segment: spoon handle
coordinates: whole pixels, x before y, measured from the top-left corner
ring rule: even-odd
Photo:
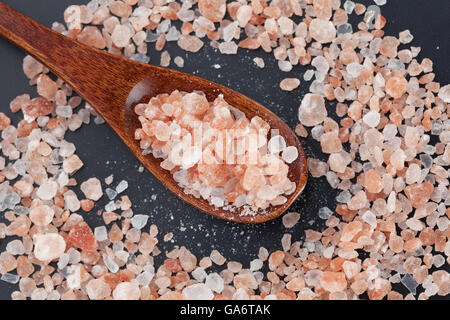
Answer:
[[[28,17],[18,12],[4,3],[0,1],[0,36],[2,36],[34,57],[45,65],[54,73],[70,85],[80,95],[85,99],[113,126],[120,108],[125,105],[128,94],[135,84],[142,79],[134,78],[141,73],[141,67],[139,63],[113,55],[97,49],[89,47],[70,38],[56,32],[40,24]]]

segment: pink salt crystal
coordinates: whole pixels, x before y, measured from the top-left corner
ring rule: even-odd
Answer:
[[[193,284],[183,289],[182,293],[185,298],[189,300],[211,300],[214,298],[214,294],[211,289],[206,286],[205,284],[201,283],[196,283],[198,284]]]
[[[325,107],[325,103],[323,97],[316,94],[309,94],[309,93],[304,96],[298,112],[298,117],[301,123],[305,126],[309,127],[314,126],[320,124],[324,121],[327,116],[327,111]]]
[[[386,83],[386,91],[389,95],[395,99],[399,98],[406,92],[408,84],[407,80],[403,77],[399,76],[394,76],[390,78],[389,78],[387,82]]]
[[[40,199],[45,200],[51,200],[56,194],[58,189],[58,185],[55,181],[51,180],[47,180],[46,182],[41,185],[38,189],[36,194]]]
[[[111,38],[114,44],[115,45],[120,48],[123,48],[127,46],[129,42],[132,35],[130,28],[124,25],[116,25],[113,32],[111,36]]]
[[[400,43],[398,39],[394,37],[387,36],[382,39],[382,41],[380,49],[380,53],[385,56],[391,58],[395,58],[397,55],[397,49]]]
[[[321,149],[322,147],[322,152],[327,153],[333,153],[340,152],[342,149],[342,144],[337,133],[338,132],[327,132],[322,135],[320,139]]]
[[[139,288],[138,284],[131,282],[120,282],[116,287],[113,292],[113,299],[116,300],[138,300],[141,296],[141,292]]]
[[[96,251],[98,248],[98,244],[90,227],[86,222],[82,222],[72,228],[66,240],[73,246],[80,249],[88,251]]]
[[[49,114],[53,111],[54,105],[53,103],[45,98],[41,97],[37,97],[37,98],[32,99],[29,104],[23,107],[22,110],[24,114],[25,115],[29,117],[36,118],[40,116],[44,116]]]
[[[114,1],[109,4],[109,8],[111,12],[112,13],[117,16],[124,18],[128,18],[130,15],[132,11],[132,7],[128,4],[121,1]]]
[[[10,104],[10,108],[13,113],[15,113],[22,109],[24,107],[30,104],[31,101],[30,96],[29,94],[22,94],[24,95],[17,96]]]
[[[280,83],[280,88],[285,91],[291,91],[297,88],[300,84],[300,80],[296,78],[284,78]]]
[[[99,300],[107,298],[111,293],[111,289],[109,285],[102,279],[91,279],[86,285],[86,292],[91,300]]]
[[[239,8],[236,15],[239,26],[243,28],[244,27],[245,27],[251,18],[252,14],[252,7],[248,5],[243,5],[239,7]]]
[[[301,277],[296,277],[292,279],[286,284],[286,288],[289,290],[297,292],[301,290],[305,287],[305,282],[303,278]]]
[[[45,74],[41,74],[37,79],[37,88],[38,94],[45,98],[49,100],[54,100],[56,93],[58,89],[58,85],[46,75]]]
[[[226,11],[226,0],[199,0],[198,3],[198,7],[201,14],[209,20],[213,22],[219,22],[224,18]]]
[[[345,274],[341,272],[337,272],[325,271],[320,276],[319,282],[323,289],[330,292],[337,292],[344,291],[347,287],[347,282],[345,278]]]
[[[81,190],[87,198],[96,201],[100,199],[103,195],[103,193],[99,179],[95,178],[91,178],[86,181],[83,182],[80,187]]]
[[[54,216],[54,212],[52,208],[46,205],[38,205],[30,209],[30,211],[29,215],[32,222],[36,225],[41,226],[45,226],[51,223],[53,219]]]
[[[446,86],[441,87],[438,94],[439,98],[445,102],[446,103],[450,103],[450,85],[446,85]]]
[[[292,20],[287,17],[282,16],[277,21],[280,28],[281,33],[284,35],[289,35],[293,33],[293,27],[294,25]]]
[[[384,186],[382,179],[374,169],[370,169],[364,176],[364,186],[368,192],[373,193],[377,193],[382,191]]]
[[[307,161],[308,169],[311,176],[317,178],[325,175],[327,171],[328,167],[326,163],[321,161],[317,159],[312,158],[308,158]]]
[[[409,185],[404,190],[404,191],[408,198],[414,208],[419,208],[426,204],[430,199],[433,192],[434,188],[432,184],[428,182],[423,182],[425,183]]]
[[[33,79],[34,78],[38,75],[43,72],[44,68],[44,66],[34,58],[32,56],[28,55],[23,59],[23,70],[25,74],[29,79]]]
[[[356,195],[349,200],[348,204],[348,208],[351,210],[358,210],[365,207],[367,203],[367,199],[366,195],[364,191],[359,191]]]
[[[212,261],[213,262],[218,265],[223,265],[226,261],[226,259],[221,255],[219,251],[216,250],[212,250],[210,257]]]
[[[347,164],[343,157],[340,153],[332,153],[329,158],[328,162],[330,166],[330,169],[338,173],[344,173],[347,167]]]
[[[73,154],[71,155],[63,161],[63,169],[66,173],[71,174],[78,170],[79,169],[83,166],[83,163],[77,155]]]
[[[335,39],[336,35],[336,30],[332,22],[320,19],[313,19],[310,24],[309,29],[311,37],[315,40],[320,43],[327,43],[331,42]]]
[[[269,256],[269,269],[271,270],[275,270],[278,266],[282,264],[285,256],[285,252],[279,250],[274,252]]]
[[[82,31],[77,37],[77,40],[89,46],[94,47],[100,49],[104,49],[106,45],[106,43],[100,31],[97,27],[91,26],[86,26]]]
[[[4,112],[0,112],[0,130],[3,130],[11,124],[11,122],[10,118],[3,113]]]
[[[298,150],[297,148],[293,146],[289,146],[282,151],[282,158],[286,163],[290,164],[294,162],[298,157]]]
[[[344,228],[341,235],[341,239],[339,240],[346,242],[350,241],[362,230],[363,226],[361,222],[359,221],[353,221],[349,223],[344,227]]]
[[[203,46],[203,41],[198,38],[198,37],[190,35],[181,35],[177,43],[180,48],[186,51],[192,52],[194,53],[200,50]]]
[[[64,252],[66,248],[66,244],[62,236],[56,233],[50,233],[46,234],[38,234],[34,236],[34,254],[36,258],[44,262],[59,258]]]

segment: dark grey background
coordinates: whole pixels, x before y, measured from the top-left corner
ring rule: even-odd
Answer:
[[[106,124],[100,125],[91,124],[65,136],[67,140],[76,143],[77,153],[86,165],[75,175],[79,183],[93,176],[101,178],[114,174],[116,183],[123,179],[127,180],[130,186],[126,192],[134,204],[135,214],[149,214],[149,224],[154,223],[158,225],[161,234],[159,246],[162,251],[170,250],[175,245],[184,245],[200,258],[210,253],[212,249],[217,249],[228,259],[242,262],[248,268],[249,262],[256,257],[259,247],[264,245],[270,252],[281,248],[280,238],[287,232],[292,234],[292,241],[301,240],[305,229],[312,228],[320,230],[324,224],[317,216],[318,208],[325,206],[334,208],[336,191],[332,190],[324,179],[310,179],[305,191],[290,210],[300,212],[302,221],[294,229],[285,230],[280,219],[258,225],[248,225],[228,223],[211,217],[189,206],[166,189],[148,172],[138,173],[139,163],[115,134]],[[186,59],[185,67],[179,70],[206,78],[237,90],[260,102],[275,112],[294,129],[297,123],[297,111],[302,95],[308,92],[309,83],[302,81],[300,88],[290,93],[282,92],[279,88],[279,81],[288,76],[301,77],[307,68],[297,66],[289,73],[280,72],[271,55],[261,51],[239,51],[238,56],[225,56],[207,46],[195,55],[183,52],[173,42],[166,46],[174,59],[177,54]],[[415,37],[412,45],[423,47],[419,58],[430,57],[435,63],[436,80],[444,84],[450,83],[450,64],[448,58],[450,47],[449,27],[450,0],[417,0],[399,1],[390,0],[382,9],[382,14],[389,20],[385,30],[387,34],[395,34],[409,28]],[[36,96],[35,87],[30,88],[22,70],[22,60],[25,54],[4,40],[0,38],[0,110],[11,116],[8,106],[10,101],[19,94],[27,93]],[[4,2],[48,27],[55,21],[63,22],[63,10],[71,4],[86,4],[88,0],[9,0]],[[311,139],[302,140],[306,155],[325,159],[320,152],[319,144]],[[104,223],[94,212],[107,203],[104,196],[91,214],[83,214],[92,228]],[[0,281],[0,299],[10,299],[10,293],[18,287]],[[150,63],[159,64],[159,54],[150,44],[149,49]],[[257,68],[251,60],[257,56],[264,58],[267,66],[263,69]],[[168,232],[174,232],[173,242],[163,243],[162,236]],[[0,241],[0,251],[5,249],[8,239]],[[363,0],[364,5],[374,4],[372,0]],[[14,124],[20,119],[20,115],[13,115]],[[396,289],[405,294],[404,288],[400,285]],[[164,258],[163,253],[156,259],[159,263]],[[360,22],[361,17],[353,16],[352,20]],[[213,68],[214,64],[222,65],[220,69]],[[179,231],[180,227],[186,227],[186,232]],[[334,110],[334,104],[329,104],[330,110]],[[156,200],[151,200],[151,195],[156,195]],[[172,63],[170,68],[178,68]]]

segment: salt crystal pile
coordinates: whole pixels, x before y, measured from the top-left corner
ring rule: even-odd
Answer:
[[[174,179],[187,193],[207,200],[216,207],[226,207],[230,204],[236,207],[245,206],[252,209],[249,213],[286,202],[286,196],[295,189],[295,184],[287,178],[289,170],[288,164],[293,163],[298,157],[297,147],[287,147],[284,138],[279,135],[272,136],[268,142],[269,125],[259,117],[255,117],[250,120],[231,106],[220,96],[212,102],[208,102],[205,96],[198,92],[187,93],[175,91],[170,94],[162,94],[152,98],[148,104],[139,104],[134,108],[143,127],[134,132],[145,154],[150,152],[157,158],[162,158],[161,167],[172,171]],[[199,134],[205,142],[200,145],[193,141]],[[262,153],[266,148],[269,153]]]

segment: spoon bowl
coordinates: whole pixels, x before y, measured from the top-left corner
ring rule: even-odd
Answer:
[[[141,63],[105,52],[85,45],[51,30],[16,11],[0,1],[0,34],[47,66],[50,70],[66,82],[100,114],[147,169],[170,190],[183,200],[202,211],[215,217],[225,220],[244,223],[258,223],[271,220],[281,215],[296,199],[304,189],[307,179],[306,158],[302,147],[295,133],[275,114],[257,102],[229,88],[205,79],[174,70]],[[141,126],[133,107],[139,103],[148,103],[150,98],[162,93],[170,93],[175,90],[190,92],[197,90],[205,93],[208,101],[213,101],[220,93],[228,103],[241,111],[250,119],[255,116],[259,116],[268,123],[272,129],[277,129],[288,145],[298,148],[299,157],[289,167],[288,178],[296,183],[296,188],[285,204],[271,207],[254,215],[243,215],[240,208],[230,211],[210,205],[206,200],[185,194],[183,190],[174,180],[171,173],[160,166],[161,160],[154,158],[151,154],[143,155],[139,143],[134,137],[134,131]]]

